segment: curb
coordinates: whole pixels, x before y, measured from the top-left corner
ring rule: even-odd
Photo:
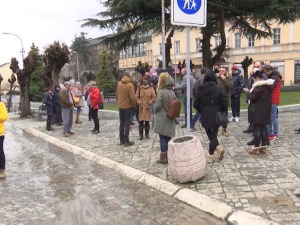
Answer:
[[[252,214],[244,211],[238,211],[234,212],[233,208],[227,204],[195,191],[185,188],[183,188],[170,182],[128,166],[117,162],[96,154],[74,145],[68,143],[44,133],[33,128],[26,128],[24,131],[47,142],[70,152],[81,156],[87,159],[106,167],[111,168],[125,176],[131,179],[151,187],[174,198],[192,206],[200,210],[208,213],[233,225],[280,225],[280,224]]]

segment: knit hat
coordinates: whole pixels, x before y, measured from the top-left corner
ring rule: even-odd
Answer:
[[[66,81],[65,80],[64,85],[71,85],[71,82],[70,81]]]
[[[234,65],[235,66],[232,66],[231,70],[233,70],[237,71],[238,69],[238,67]]]

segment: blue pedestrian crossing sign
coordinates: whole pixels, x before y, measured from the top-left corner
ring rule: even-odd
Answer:
[[[172,0],[171,3],[171,22],[173,25],[192,26],[206,27],[207,13],[207,0]]]

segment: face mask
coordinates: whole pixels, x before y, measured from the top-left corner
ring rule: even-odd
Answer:
[[[148,81],[144,81],[141,83],[145,86],[149,85],[148,84]]]

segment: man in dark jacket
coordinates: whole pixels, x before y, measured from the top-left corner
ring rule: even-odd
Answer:
[[[231,91],[231,102],[232,116],[230,119],[230,121],[234,122],[238,122],[239,121],[240,113],[240,97],[242,92],[245,85],[244,79],[243,78],[240,73],[241,73],[237,66],[233,65],[232,68],[233,85]]]
[[[54,87],[53,94],[53,98],[54,112],[56,120],[56,125],[58,126],[62,125],[62,112],[60,104],[59,99],[60,86],[59,85],[55,85]]]
[[[212,163],[214,160],[213,155],[216,150],[219,156],[219,160],[222,160],[224,156],[224,151],[223,147],[219,143],[217,138],[219,125],[216,124],[216,111],[225,112],[228,105],[228,99],[222,87],[217,85],[216,76],[214,71],[210,70],[206,74],[204,78],[204,82],[198,91],[195,97],[194,103],[193,105],[196,110],[200,112],[202,117],[201,122],[203,127],[204,127],[208,137],[210,141],[209,146],[209,157],[207,158],[207,162]]]
[[[52,91],[48,88],[46,88],[44,93],[43,96],[43,101],[46,106],[47,110],[47,116],[46,129],[49,131],[54,129],[51,127],[53,114],[54,113],[53,96]]]

